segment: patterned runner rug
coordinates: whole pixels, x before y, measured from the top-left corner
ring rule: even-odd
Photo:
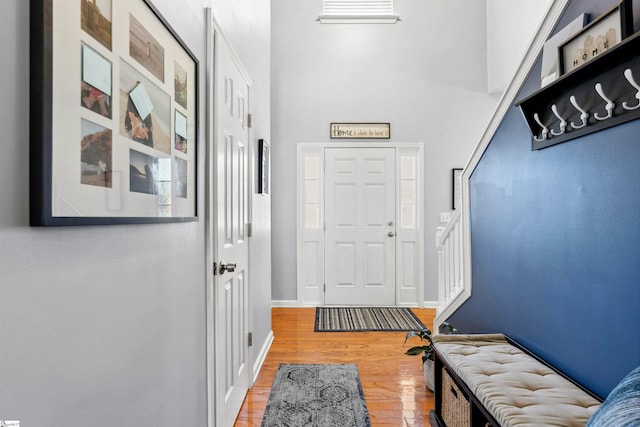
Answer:
[[[274,427],[278,426],[333,427],[337,426],[354,427],[370,427],[371,425],[356,364],[280,364],[273,383],[261,427]]]
[[[330,307],[316,307],[315,332],[329,332],[382,331],[403,331],[424,329],[426,327],[409,308],[403,307],[346,307],[342,308]]]

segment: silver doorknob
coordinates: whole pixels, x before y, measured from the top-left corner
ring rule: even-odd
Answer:
[[[388,231],[388,236],[390,237],[394,237],[394,232],[390,231],[389,233]]]
[[[219,274],[221,275],[225,273],[225,271],[232,272],[234,272],[236,267],[236,263],[227,263],[225,264],[223,260],[219,265]]]

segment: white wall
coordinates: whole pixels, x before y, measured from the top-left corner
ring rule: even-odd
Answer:
[[[532,41],[534,35],[552,0],[486,0],[487,6],[487,46],[488,68],[488,89],[490,94],[502,94],[513,77],[517,68],[522,61],[526,49]]]
[[[204,262],[204,179],[205,97],[199,99],[201,123],[198,128],[199,222],[176,224],[50,228],[28,227],[29,152],[28,101],[29,2],[22,0],[2,0],[0,52],[5,59],[0,87],[4,99],[0,123],[4,135],[0,160],[0,267],[0,419],[18,419],[26,426],[205,426],[207,421],[206,368],[205,279],[210,269]],[[242,25],[234,37],[246,43],[239,53],[255,81],[254,108],[257,135],[269,135],[269,59],[263,49],[269,38],[269,13],[255,17],[260,24],[247,33]],[[205,0],[153,0],[155,4],[200,61],[200,92],[205,94]],[[219,17],[222,29],[244,22],[244,12],[249,6],[261,14],[269,6],[262,0],[236,0],[225,3],[230,14]],[[268,277],[263,279],[253,299],[258,305],[253,321],[262,331],[270,329],[270,313],[259,295],[269,295]],[[262,239],[268,239],[267,231],[261,231]]]
[[[404,0],[396,2],[396,11],[402,20],[394,25],[346,24],[321,24],[315,21],[322,8],[322,0],[295,1],[272,0],[272,139],[277,145],[273,150],[273,237],[272,241],[273,271],[273,300],[296,301],[296,143],[329,141],[329,122],[391,122],[392,141],[421,141],[425,148],[425,301],[437,301],[437,262],[434,238],[441,212],[449,212],[451,203],[451,168],[464,166],[497,103],[497,97],[487,94],[486,25],[486,3],[478,0]]]

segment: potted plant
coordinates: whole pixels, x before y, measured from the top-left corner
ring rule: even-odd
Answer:
[[[404,354],[411,355],[422,355],[425,383],[430,390],[434,391],[434,351],[432,345],[432,341],[431,337],[432,333],[430,329],[425,328],[420,330],[411,330],[407,332],[404,343],[406,343],[408,339],[414,337],[419,337],[422,342],[427,343],[422,345],[411,347]],[[439,329],[439,333],[445,335],[458,333],[457,329],[447,322],[443,322]]]
[[[432,345],[431,335],[432,333],[430,329],[425,328],[420,330],[411,330],[407,332],[404,343],[406,343],[409,338],[415,337],[419,337],[424,344],[412,347],[407,350],[404,354],[411,355],[422,355],[425,383],[430,390],[434,391],[434,351]]]

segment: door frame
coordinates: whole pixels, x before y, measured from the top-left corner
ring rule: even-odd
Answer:
[[[206,52],[206,117],[205,172],[205,227],[206,327],[207,399],[208,427],[215,427],[218,416],[216,404],[218,400],[216,393],[216,368],[218,341],[216,334],[216,300],[214,266],[219,258],[217,251],[217,202],[218,198],[216,181],[218,169],[217,164],[218,158],[217,154],[216,137],[218,126],[215,97],[222,93],[216,86],[218,69],[217,56],[219,43],[225,44],[248,86],[246,113],[251,113],[253,83],[234,50],[222,33],[211,8],[206,8],[207,29]],[[252,195],[254,191],[254,174],[253,167],[255,154],[252,128],[248,125],[247,134],[248,163],[246,170],[248,186],[247,209],[247,217],[252,219]],[[251,294],[251,270],[247,277],[247,305],[246,326],[249,331],[253,329],[252,301]],[[255,378],[253,346],[247,345],[247,368],[250,388]],[[249,237],[249,268],[251,264],[251,241]]]
[[[394,148],[396,152],[396,211],[397,215],[396,246],[396,306],[424,307],[424,175],[423,167],[424,161],[423,144],[418,142],[409,143],[389,142],[321,142],[317,143],[298,143],[297,152],[297,307],[324,305],[324,265],[325,239],[324,232],[324,196],[325,148]],[[409,207],[413,206],[415,227],[405,227],[401,225],[403,217],[401,207],[403,183],[414,187],[413,199]]]

